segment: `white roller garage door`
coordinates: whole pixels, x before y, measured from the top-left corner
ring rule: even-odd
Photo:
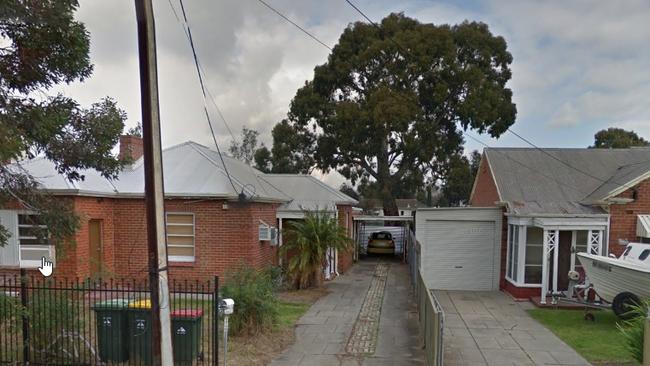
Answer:
[[[463,219],[454,219],[452,215],[441,215],[437,213],[423,212],[423,215],[428,217],[417,220],[416,233],[421,245],[421,270],[423,277],[429,288],[433,289],[487,291],[498,289],[499,275],[500,211],[490,210],[494,215],[487,215],[474,209],[466,209]]]

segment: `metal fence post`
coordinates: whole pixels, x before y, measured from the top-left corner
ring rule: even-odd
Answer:
[[[218,296],[219,290],[219,280],[218,276],[214,276],[214,280],[213,307],[213,329],[214,335],[213,348],[212,352],[213,352],[212,362],[213,366],[217,366],[219,364],[218,360],[219,360],[218,354],[219,350],[219,331],[218,327],[219,321],[219,300]]]
[[[643,366],[650,366],[650,307],[648,310],[648,315],[645,319],[645,331],[643,337]]]
[[[29,323],[29,319],[27,313],[28,299],[27,276],[25,268],[21,268],[20,272],[21,300],[22,309],[21,313],[22,321],[23,354],[23,360],[24,364],[29,364],[30,360],[30,344]]]

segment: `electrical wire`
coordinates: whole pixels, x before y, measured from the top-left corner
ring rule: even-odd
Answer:
[[[222,155],[216,136],[207,107],[207,100],[206,91],[194,44],[191,31],[183,3],[183,0],[179,0],[184,21],[186,26],[188,39],[190,44],[195,65],[204,101],[204,105],[203,108],[218,154],[228,179],[235,193],[239,192],[238,191],[231,177]],[[243,186],[242,191],[243,193]]]
[[[235,144],[238,144],[238,141],[232,131],[229,124],[226,119],[221,109],[216,102],[214,96],[206,85],[206,92],[209,100],[212,104],[217,112],[221,120],[222,121]],[[187,23],[182,20],[179,16],[174,6],[170,0],[167,1],[177,21],[181,26],[186,37],[189,41],[190,36],[188,30],[189,27]],[[199,66],[200,71],[205,79],[206,73],[199,59],[197,59]]]
[[[351,1],[349,0],[345,0],[348,5],[349,5],[356,11],[360,14],[369,22],[375,27],[379,30],[382,31],[382,29],[379,24],[374,21],[369,17],[357,6]],[[411,56],[412,56],[408,50],[395,40],[394,41],[393,37],[388,37],[387,39],[397,46],[401,51]]]
[[[576,187],[567,184],[558,180],[554,177],[550,175],[545,174],[541,172],[537,169],[533,168],[522,162],[500,151],[495,149],[494,152],[514,162],[519,165],[528,169],[535,174],[542,176],[555,182],[563,186],[571,189],[582,194],[585,192]],[[488,148],[492,148],[491,146],[477,138],[471,135],[467,131],[463,134],[467,137]]]
[[[601,178],[572,165],[569,163],[559,158],[545,150],[537,146],[530,141],[508,128],[508,131],[533,147],[566,166],[584,175],[592,178],[604,184],[607,183],[614,183],[621,187],[633,190],[636,188],[622,183]],[[373,25],[379,29],[381,29],[379,25],[370,18],[357,6],[350,0],[345,0],[348,5],[349,5]],[[404,47],[391,37],[388,39],[404,52],[409,53]],[[471,138],[474,139],[471,135],[466,135]],[[485,145],[483,142],[479,142],[480,143]]]
[[[273,7],[263,0],[258,0],[258,2],[262,4],[269,9],[301,31],[308,36],[326,48],[330,51],[332,51],[332,47],[331,47],[311,33],[296,23],[279,11]]]
[[[514,135],[520,139],[541,152],[557,161],[571,169],[572,169],[582,174],[598,181],[604,184],[609,183],[614,183],[621,187],[628,189],[635,190],[635,188],[623,183],[608,180],[608,179],[601,178],[579,168],[557,157],[546,150],[537,146],[529,140],[525,138],[508,127],[507,131]]]

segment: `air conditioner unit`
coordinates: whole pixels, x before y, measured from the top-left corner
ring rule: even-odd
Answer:
[[[272,239],[271,236],[271,227],[268,225],[261,223],[260,222],[259,229],[259,241],[269,241]]]

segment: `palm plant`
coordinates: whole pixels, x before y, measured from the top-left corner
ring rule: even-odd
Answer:
[[[351,248],[353,242],[347,235],[345,228],[339,225],[335,217],[324,211],[306,212],[304,220],[288,222],[287,230],[284,234],[286,240],[280,249],[280,254],[284,256],[290,254],[288,262],[287,271],[297,288],[301,289],[313,286],[319,287],[322,283],[323,269],[328,248],[339,250],[347,250]]]

